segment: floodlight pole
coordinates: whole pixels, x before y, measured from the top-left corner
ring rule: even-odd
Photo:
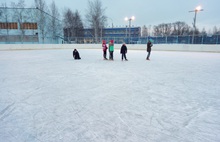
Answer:
[[[129,22],[129,45],[130,43],[131,31],[131,21],[132,19],[130,17]]]
[[[111,20],[112,24],[112,25],[111,25],[113,29],[114,25],[113,27],[113,21],[112,18],[108,17],[106,18],[109,18]]]
[[[129,45],[130,43],[131,31],[131,21],[135,19],[135,17],[133,16],[128,19],[126,16],[125,20],[128,21],[129,21]]]
[[[192,42],[192,44],[194,44],[194,40],[196,29],[196,20],[197,12],[202,11],[204,10],[199,7],[198,6],[195,10],[191,11],[188,12],[195,12],[195,15],[193,21],[193,29],[194,27],[193,31]]]

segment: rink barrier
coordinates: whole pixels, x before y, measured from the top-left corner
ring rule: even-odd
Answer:
[[[0,50],[42,50],[47,49],[45,50],[52,49],[95,49],[102,49],[102,45],[100,44],[1,44],[0,46]],[[152,50],[157,51],[180,51],[199,52],[220,52],[220,45],[216,44],[217,45],[198,44],[154,44],[154,47],[153,45]],[[128,50],[146,50],[146,45],[142,44],[127,44]],[[121,45],[122,44],[115,44],[115,49],[120,49]]]

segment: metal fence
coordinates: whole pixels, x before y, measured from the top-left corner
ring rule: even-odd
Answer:
[[[155,44],[220,44],[220,35],[214,35],[210,36],[204,35],[201,35],[197,36],[174,36],[158,37],[153,37],[141,38],[141,43],[146,43],[146,42],[149,38],[153,40]],[[193,39],[194,37],[194,41]]]
[[[162,36],[164,37],[158,36],[139,37],[132,38],[120,37],[102,37],[98,38],[98,41],[95,41],[95,39],[91,37],[92,38],[86,37],[88,38],[81,37],[83,38],[78,38],[74,37],[68,38],[72,40],[68,40],[66,38],[63,39],[63,43],[71,44],[72,43],[76,44],[101,43],[103,39],[107,41],[114,40],[114,43],[119,44],[123,43],[132,44],[146,44],[150,38],[153,42],[155,44],[220,44],[220,35],[211,35],[209,36],[205,35],[201,35],[197,36]],[[194,41],[193,39],[194,37]]]
[[[69,38],[59,36],[55,37],[45,37],[45,38],[44,42],[41,42],[40,38],[37,37],[37,35],[33,36],[22,36],[8,35],[6,36],[0,35],[0,44],[97,44],[102,43],[102,40],[106,40],[107,42],[114,39],[114,43],[119,44],[125,43],[130,44],[146,44],[150,38],[152,40],[154,44],[220,44],[220,35],[216,35],[208,36],[207,35],[201,36],[195,36],[193,41],[193,37],[191,36],[171,36],[157,37],[155,36],[130,38],[131,39],[124,37],[99,37],[97,42],[95,39],[91,37],[67,37]]]
[[[42,38],[40,38],[36,35],[0,35],[0,44],[61,44],[63,42],[63,38],[58,36],[54,37],[45,37],[43,43],[41,39]]]

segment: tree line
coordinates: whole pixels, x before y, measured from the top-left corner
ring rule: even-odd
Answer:
[[[147,26],[144,25],[142,28],[142,35],[143,37],[152,36],[183,36],[192,35],[194,31],[195,33],[193,34],[198,35],[212,35],[210,34],[216,35],[220,35],[220,27],[219,29],[215,26],[213,27],[213,31],[209,31],[207,32],[204,27],[200,32],[198,28],[195,29],[184,22],[180,21],[176,21],[178,22],[170,23],[163,23],[152,27],[151,25],[147,27]]]

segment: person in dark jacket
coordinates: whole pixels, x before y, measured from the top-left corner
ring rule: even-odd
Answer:
[[[74,49],[73,54],[73,58],[76,60],[81,59],[78,51],[76,50],[78,49]]]
[[[146,60],[150,60],[149,57],[150,59],[151,49],[151,48],[153,45],[150,39],[147,44],[147,50],[148,54]]]
[[[125,43],[121,46],[120,54],[121,52],[122,56],[122,60],[123,62],[123,58],[127,61],[126,55],[127,51],[127,47]]]

